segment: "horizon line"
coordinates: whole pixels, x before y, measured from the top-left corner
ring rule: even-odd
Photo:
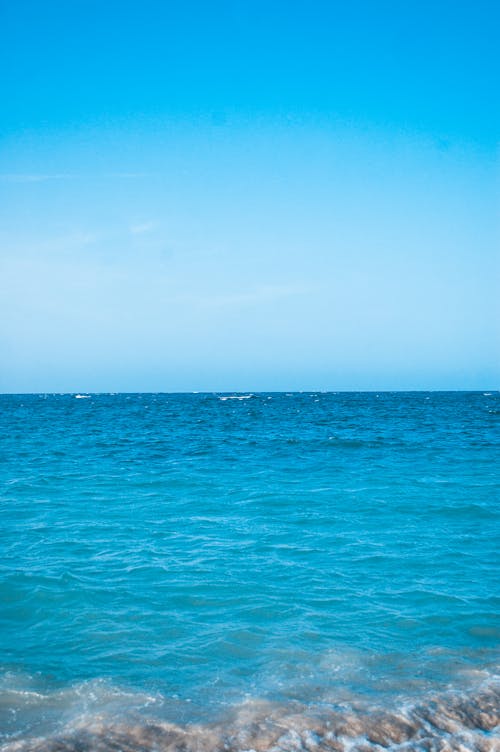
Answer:
[[[0,391],[0,397],[15,396],[33,396],[40,395],[63,396],[73,396],[77,395],[96,396],[139,395],[147,394],[156,395],[224,395],[246,395],[253,396],[265,394],[393,394],[398,393],[403,394],[426,393],[500,393],[500,388],[496,387],[486,388],[472,389],[427,389],[423,388],[415,389],[305,389],[301,390],[293,389],[267,390],[219,390],[159,391],[155,390],[137,391],[116,391],[112,390],[94,391],[77,390],[63,391],[38,390],[25,392],[6,392]]]

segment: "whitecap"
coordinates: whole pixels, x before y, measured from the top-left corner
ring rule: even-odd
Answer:
[[[223,401],[230,400],[243,400],[252,398],[255,395],[251,394],[247,394],[249,395],[235,395],[221,396],[220,395],[219,400]]]

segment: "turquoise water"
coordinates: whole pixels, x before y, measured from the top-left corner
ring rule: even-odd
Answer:
[[[2,540],[0,566],[0,737],[4,745],[50,743],[59,733],[73,740],[98,722],[125,729],[127,725],[176,724],[177,732],[238,722],[239,731],[265,702],[267,720],[280,707],[281,718],[302,717],[292,732],[304,739],[304,717],[339,712],[401,712],[444,697],[489,697],[496,687],[500,596],[498,587],[500,394],[496,393],[314,393],[235,395],[200,394],[63,395],[0,395]],[[481,731],[482,740],[494,732],[492,723]],[[468,746],[480,749],[476,737]],[[232,745],[244,749],[249,740]]]

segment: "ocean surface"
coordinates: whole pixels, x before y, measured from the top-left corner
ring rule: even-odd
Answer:
[[[6,751],[167,750],[286,750],[476,750],[488,752],[499,748],[499,610],[500,393],[408,393],[108,394],[0,395],[0,748]]]

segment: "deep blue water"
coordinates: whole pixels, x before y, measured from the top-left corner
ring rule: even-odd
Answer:
[[[132,708],[177,722],[206,721],[250,698],[269,702],[335,705],[362,698],[383,703],[411,700],[441,689],[460,688],[493,678],[498,657],[500,596],[498,587],[500,395],[496,393],[314,393],[235,395],[102,394],[79,400],[75,395],[0,395],[0,505],[2,526],[0,560],[0,739],[48,732],[80,704],[86,710]]]

